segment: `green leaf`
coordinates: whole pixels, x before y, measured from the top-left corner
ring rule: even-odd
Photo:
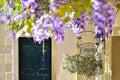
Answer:
[[[7,4],[6,1],[7,0],[0,0],[0,4],[3,6],[5,6]]]
[[[19,38],[22,34],[24,32],[28,32],[26,33],[32,34],[32,32],[31,28],[27,25],[24,26],[24,27],[17,32],[16,37],[17,38]]]
[[[90,6],[91,2],[91,0],[84,0],[82,4],[82,9],[81,7],[82,12],[86,12],[87,8]]]
[[[80,16],[80,12],[75,12],[74,14],[74,18],[78,18]]]
[[[19,30],[16,35],[16,38],[19,38],[22,34],[24,32],[28,32],[26,33],[32,34],[32,26],[33,20],[31,19],[27,20],[25,20],[25,24],[24,27]],[[19,23],[19,25],[21,25],[23,21],[21,20]]]
[[[22,35],[23,31],[23,29],[21,29],[17,32],[16,37],[17,39]]]
[[[28,21],[30,20],[26,20],[26,25],[24,27],[24,31],[30,34],[32,34],[32,24]]]
[[[15,0],[15,3],[21,4],[21,1],[19,0]]]
[[[22,4],[15,4],[16,6],[14,12],[15,13],[23,11],[22,10]]]
[[[30,28],[27,24],[24,29],[24,31],[30,34],[32,34],[31,26]]]
[[[68,16],[63,20],[63,24],[64,24],[70,21],[70,17]]]
[[[88,8],[92,2],[91,0],[83,0],[79,1],[81,0],[75,0],[77,1],[72,1],[71,4],[72,10],[73,8],[75,12],[81,12],[81,11],[85,13]]]
[[[28,27],[32,28],[32,26],[33,20],[31,19],[28,20],[27,21],[26,19],[25,24],[29,26]]]
[[[9,30],[18,29],[19,26],[17,22],[13,22],[15,23],[12,23],[12,25],[8,27]]]
[[[54,34],[54,32],[51,28],[50,30],[50,33],[53,34]]]
[[[61,18],[65,16],[66,10],[64,8],[60,8],[58,11],[58,16]]]
[[[117,3],[116,7],[119,11],[120,9],[120,3]]]
[[[51,13],[51,15],[58,14],[58,15],[60,18],[64,17],[66,13],[72,13],[73,10],[70,3],[62,5],[59,9],[58,9]]]
[[[19,24],[20,27],[23,23],[23,20],[21,19],[18,24]]]
[[[15,6],[15,8],[14,13],[19,12],[23,11],[22,10],[22,5],[20,0],[15,0],[14,4]]]
[[[117,0],[110,0],[111,3],[113,3]]]
[[[73,9],[72,8],[70,3],[69,3],[64,6],[63,7],[66,12],[71,13]]]
[[[74,1],[76,2],[72,2],[71,6],[72,4],[72,6],[75,10],[76,11],[80,11],[81,9],[81,2],[79,1]]]
[[[85,13],[90,5],[91,5],[92,1],[90,0],[80,0],[82,1],[78,0],[74,0],[76,1],[71,0],[67,3],[69,4],[65,4],[60,7],[60,8],[50,14],[53,14],[51,15],[58,14],[59,17],[62,18],[64,17],[66,13],[72,13],[74,11],[75,12],[74,17],[74,18],[78,18],[80,16],[79,12],[81,12],[81,11]],[[66,20],[65,21],[66,23]]]
[[[32,34],[32,26],[33,28],[32,24],[34,23],[34,20],[32,19],[28,19],[30,20],[26,20],[25,23],[27,26],[27,30],[26,31],[30,34]]]
[[[22,18],[19,22],[13,22],[11,26],[8,27],[9,30],[18,29],[20,29],[22,26],[23,22]]]

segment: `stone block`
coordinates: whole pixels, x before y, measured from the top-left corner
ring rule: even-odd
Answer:
[[[13,41],[14,40],[10,39],[10,37],[6,36],[5,41],[5,45],[8,46],[12,46],[13,45]]]
[[[0,35],[0,46],[6,45],[5,44],[5,38]]]
[[[0,63],[5,63],[5,55],[3,54],[1,55],[0,53]]]
[[[1,38],[5,38],[6,35],[7,37],[7,35],[3,29],[0,29],[0,34]]]
[[[13,55],[6,55],[5,58],[5,63],[7,64],[9,64],[7,63],[12,64],[13,59]]]
[[[12,46],[4,46],[2,52],[2,53],[7,54],[12,54]]]
[[[6,73],[6,80],[13,80],[13,73]]]
[[[12,72],[12,64],[5,64],[5,72]]]
[[[4,45],[0,45],[0,54],[3,54]]]
[[[1,63],[0,64],[0,80],[5,80],[5,65]]]

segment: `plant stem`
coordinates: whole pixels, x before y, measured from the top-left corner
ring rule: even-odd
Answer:
[[[45,50],[45,42],[43,40],[42,47],[42,54],[44,54]]]

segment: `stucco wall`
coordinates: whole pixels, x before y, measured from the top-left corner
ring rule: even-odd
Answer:
[[[75,41],[77,41],[75,36],[72,32],[71,29],[68,29],[66,32],[64,43],[63,41],[62,43],[57,45],[57,80],[77,80],[77,75],[76,74],[72,74],[67,71],[63,70],[62,67],[62,62],[64,58],[65,55],[67,54],[72,55],[76,54],[76,50],[77,52],[76,48],[77,50],[76,45],[77,42]]]

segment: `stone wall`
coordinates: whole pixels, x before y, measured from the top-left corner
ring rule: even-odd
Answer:
[[[7,36],[7,32],[4,31],[6,30],[2,29],[4,28],[0,26],[0,80],[13,80],[13,54],[12,47],[13,41]]]
[[[16,53],[14,53],[14,49],[17,49],[13,47],[15,46],[13,45],[15,45],[14,40],[13,40],[10,38],[9,38],[7,33],[5,29],[1,26],[0,27],[0,80],[18,80],[18,77],[17,78],[14,76],[18,76],[18,74],[19,73],[13,73],[17,70],[18,72],[18,69],[14,67],[16,66],[14,65],[18,65],[17,61],[16,64],[14,60],[18,59],[14,57],[17,57],[18,57],[18,55],[16,56]],[[77,75],[71,75],[70,73],[63,70],[61,65],[62,65],[63,56],[66,54],[72,54],[76,53],[76,37],[74,37],[74,35],[71,30],[68,30],[67,33],[69,34],[66,34],[65,41],[63,43],[56,45],[57,50],[56,53],[57,51],[56,55],[57,53],[56,61],[57,67],[56,65],[57,73],[55,73],[56,77],[56,79],[54,80],[77,80]],[[17,45],[19,44],[17,43],[16,43]]]

